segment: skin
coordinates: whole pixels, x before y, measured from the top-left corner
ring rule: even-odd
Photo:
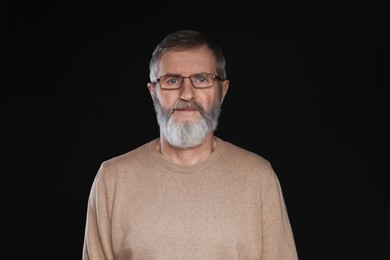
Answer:
[[[184,76],[189,76],[193,74],[205,72],[217,75],[215,65],[215,58],[210,50],[205,46],[196,49],[166,52],[163,56],[159,64],[159,73],[158,77],[168,74],[176,74]],[[183,83],[180,89],[174,90],[163,90],[156,84],[148,82],[147,86],[153,100],[158,99],[164,108],[172,108],[179,100],[186,101],[195,100],[201,104],[205,111],[209,111],[211,106],[215,103],[218,97],[218,93],[219,89],[217,80],[212,87],[204,89],[195,89],[187,77]],[[167,142],[164,134],[160,130],[160,137],[157,143],[157,148],[165,159],[178,164],[188,165],[195,164],[207,158],[212,153],[215,148],[216,142],[214,133],[210,132],[203,143],[197,146],[184,149],[179,149],[172,146]],[[200,112],[196,110],[175,110],[172,116],[177,123],[181,123],[190,121],[197,122],[200,120],[201,116]],[[224,79],[222,90],[222,103],[229,87],[229,81]]]

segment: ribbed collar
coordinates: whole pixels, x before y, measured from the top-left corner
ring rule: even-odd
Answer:
[[[217,142],[214,150],[207,159],[200,162],[196,164],[190,165],[183,165],[171,162],[162,157],[160,153],[158,152],[156,144],[158,137],[147,144],[149,153],[153,160],[161,166],[167,169],[178,173],[189,174],[193,174],[201,172],[210,167],[217,161],[218,161],[223,154],[226,147],[226,143],[221,138],[216,137]]]

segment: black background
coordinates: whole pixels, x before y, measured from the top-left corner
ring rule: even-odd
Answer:
[[[383,7],[374,2],[370,4],[292,1],[281,4],[216,4],[196,2],[185,5],[172,2],[146,5],[89,2],[65,3],[27,3],[14,1],[4,7],[2,37],[3,75],[1,100],[3,152],[3,197],[4,237],[12,259],[81,259],[87,201],[90,187],[97,170],[102,161],[133,149],[159,135],[151,98],[146,86],[149,79],[148,63],[155,45],[167,34],[178,29],[196,29],[210,36],[224,51],[227,61],[227,71],[231,84],[224,104],[217,136],[261,155],[271,161],[282,185],[301,260],[326,259],[389,259],[388,198],[386,176],[389,172],[387,111],[386,85],[380,81],[381,76],[389,74],[384,68],[383,34],[387,18]]]

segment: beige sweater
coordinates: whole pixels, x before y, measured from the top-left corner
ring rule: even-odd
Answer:
[[[83,259],[104,260],[114,259],[225,260],[235,259],[292,260],[298,259],[293,235],[279,182],[269,162],[260,156],[218,138],[216,149],[207,160],[195,165],[185,166],[168,162],[157,152],[154,140],[134,150],[104,162],[98,171],[91,190],[88,207],[83,254]]]

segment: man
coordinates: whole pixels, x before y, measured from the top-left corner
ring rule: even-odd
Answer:
[[[160,130],[159,137],[127,153],[103,162],[95,178],[89,197],[83,254],[83,259],[178,259],[182,260],[231,259],[298,260],[294,239],[280,185],[270,163],[264,158],[221,139],[214,135],[221,110],[221,105],[228,90],[229,82],[226,78],[225,59],[221,50],[210,40],[196,31],[180,30],[169,35],[156,47],[150,62],[150,81],[147,85],[154,105]]]

